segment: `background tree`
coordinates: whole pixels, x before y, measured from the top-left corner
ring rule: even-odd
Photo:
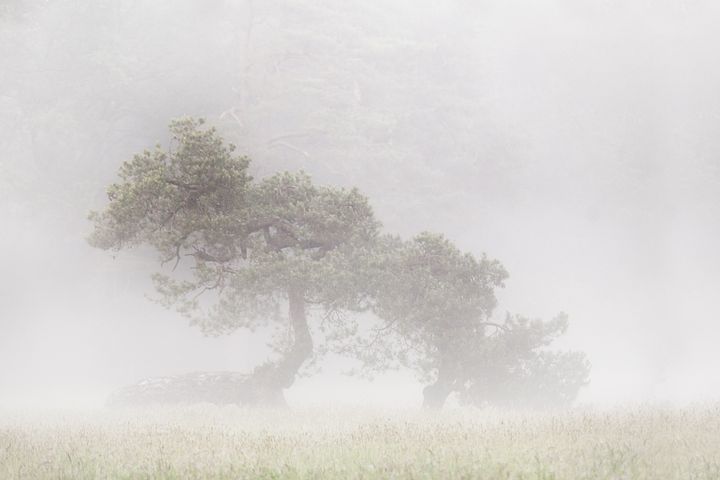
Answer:
[[[428,407],[440,407],[451,392],[457,389],[464,379],[467,350],[476,347],[475,340],[482,337],[496,303],[494,289],[502,286],[507,274],[501,264],[484,256],[479,260],[470,254],[463,253],[440,234],[423,233],[406,242],[392,237],[384,237],[377,254],[373,310],[381,321],[377,327],[347,342],[341,341],[334,347],[361,360],[363,367],[362,373],[368,374],[402,366],[415,370],[425,382],[431,382],[424,390],[424,405]]]
[[[588,383],[590,365],[584,352],[571,351],[552,351],[547,348],[568,329],[567,315],[560,314],[550,321],[507,315],[501,327],[486,339],[466,364],[467,381],[459,391],[461,401],[479,406],[489,405],[517,408],[560,408],[569,406],[575,399],[581,387]]]
[[[357,287],[349,265],[361,250],[370,248],[379,229],[366,198],[357,191],[315,186],[305,173],[280,173],[256,182],[247,173],[249,158],[233,155],[234,146],[225,144],[213,128],[202,128],[202,120],[185,119],[171,123],[173,143],[169,149],[158,148],[137,155],[120,169],[120,181],[108,188],[109,205],[103,212],[90,214],[96,228],[89,241],[96,247],[118,250],[131,245],[148,244],[158,250],[163,265],[172,265],[172,273],[157,273],[154,278],[161,302],[177,308],[208,333],[227,333],[239,328],[256,328],[270,324],[289,334],[276,336],[273,346],[280,357],[257,368],[238,393],[237,401],[254,403],[281,399],[282,390],[292,384],[299,369],[313,354],[313,343],[307,316],[308,306],[317,306],[326,311],[366,308],[365,297]],[[280,313],[282,303],[288,306],[287,323]],[[178,268],[187,258],[191,264]]]
[[[518,406],[532,402],[557,405],[570,403],[587,379],[589,368],[583,354],[541,351],[567,329],[567,318],[563,314],[548,322],[509,316],[499,324],[490,320],[496,304],[495,289],[503,287],[508,274],[500,263],[484,255],[479,259],[468,253],[463,253],[442,235],[424,233],[406,242],[390,237],[384,238],[377,261],[374,311],[381,323],[364,335],[353,337],[341,334],[337,349],[361,359],[363,368],[361,372],[367,374],[403,366],[413,369],[427,385],[423,391],[425,407],[440,408],[452,392],[459,393],[463,401],[480,405],[488,403]]]

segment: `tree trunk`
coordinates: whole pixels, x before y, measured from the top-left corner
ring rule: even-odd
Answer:
[[[313,348],[313,344],[312,339],[307,321],[305,307],[305,299],[302,291],[298,289],[292,289],[288,291],[289,305],[289,317],[292,328],[294,338],[292,347],[285,355],[282,360],[278,362],[275,368],[275,376],[274,380],[280,388],[289,388],[294,383],[295,377],[304,362],[312,356]]]
[[[233,372],[199,372],[172,377],[146,379],[135,385],[129,386],[114,392],[108,400],[108,406],[133,406],[179,404],[190,404],[202,402],[208,402],[216,404],[228,404],[232,403],[251,406],[286,406],[283,390],[293,384],[297,373],[305,361],[311,357],[313,350],[312,339],[306,317],[304,293],[301,289],[292,289],[288,291],[289,307],[289,317],[294,337],[292,346],[279,361],[267,363],[259,367],[250,375]]]
[[[256,386],[257,391],[258,403],[265,404],[284,404],[283,389],[291,387],[300,368],[312,356],[313,344],[307,320],[305,308],[306,304],[303,291],[297,288],[292,288],[288,290],[289,318],[293,334],[293,345],[278,362],[268,363],[257,368],[253,374],[253,382]]]
[[[434,383],[423,388],[423,408],[435,410],[441,410],[445,402],[452,391],[452,387],[443,382],[437,381]]]
[[[455,383],[455,378],[451,373],[446,362],[442,362],[438,371],[438,375],[436,381],[423,389],[423,408],[438,410],[442,409],[448,397],[453,390]]]

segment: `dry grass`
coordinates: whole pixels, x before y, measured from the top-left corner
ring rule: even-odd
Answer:
[[[0,479],[193,479],[294,478],[312,479],[431,478],[530,479],[720,479],[720,408],[708,407],[680,410],[646,408],[605,413],[579,412],[552,414],[530,414],[467,410],[450,411],[437,416],[417,412],[304,410],[299,412],[206,407],[137,411],[99,411],[88,413],[4,413],[0,415]]]

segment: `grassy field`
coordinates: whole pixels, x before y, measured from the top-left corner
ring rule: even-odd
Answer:
[[[253,411],[232,407],[222,408],[206,407],[137,411],[0,413],[0,479],[233,479],[256,478],[349,479],[396,478],[400,479],[455,478],[504,479],[720,479],[720,406],[679,410],[650,408],[607,412],[580,412],[552,414],[529,414],[457,409],[434,416],[420,412],[303,410],[299,411]]]

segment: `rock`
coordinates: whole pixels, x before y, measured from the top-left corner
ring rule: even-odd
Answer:
[[[266,386],[268,382],[263,382],[261,376],[236,372],[196,372],[175,376],[148,378],[130,386],[124,387],[111,394],[106,404],[111,407],[127,407],[207,403],[219,405],[232,404],[254,406],[282,406],[286,405],[282,389]]]

